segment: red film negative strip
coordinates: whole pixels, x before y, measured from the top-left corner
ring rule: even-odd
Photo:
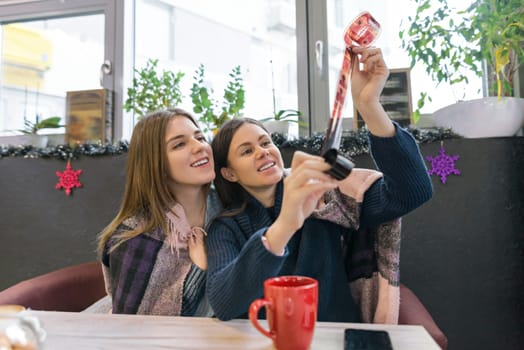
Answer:
[[[327,132],[322,150],[322,154],[326,160],[331,164],[333,169],[329,172],[336,178],[345,178],[351,170],[353,165],[350,161],[338,155],[338,149],[340,145],[342,131],[341,126],[341,118],[346,96],[349,81],[351,77],[353,57],[352,47],[356,46],[367,47],[371,45],[376,39],[380,33],[380,25],[372,16],[369,12],[363,12],[356,17],[347,27],[344,34],[344,41],[346,45],[342,65],[339,76],[335,98],[331,116],[328,122]],[[349,168],[346,172],[343,168]]]

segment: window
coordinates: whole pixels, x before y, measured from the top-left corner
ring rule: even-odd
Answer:
[[[106,61],[117,67],[122,67],[121,54],[117,56],[118,44],[117,36],[121,35],[121,30],[117,30],[116,0],[74,0],[62,2],[44,0],[40,1],[13,2],[1,6],[0,17],[0,67],[0,136],[12,135],[24,127],[24,119],[34,122],[37,116],[41,119],[59,115],[65,125],[65,106],[66,92],[71,91],[104,88],[115,91],[116,82],[121,81],[121,69],[114,69],[105,74],[101,74],[101,65]],[[116,109],[115,114],[115,129],[121,130],[121,109]],[[121,94],[116,94],[115,103],[121,104]],[[51,131],[56,134],[56,129]]]
[[[263,0],[252,1],[236,0],[219,1],[209,0],[192,1],[160,0],[136,0],[135,69],[144,67],[148,59],[159,59],[159,69],[168,69],[185,73],[181,87],[185,97],[182,107],[188,111],[193,112],[189,95],[193,81],[194,73],[200,64],[204,64],[206,84],[214,90],[214,98],[220,108],[224,89],[229,79],[229,72],[239,64],[242,70],[246,99],[244,115],[255,118],[261,118],[270,116],[279,109],[297,109],[295,9],[294,1],[276,0],[269,1]]]
[[[374,45],[382,49],[387,64],[390,69],[396,69],[409,68],[410,60],[402,48],[398,34],[402,25],[402,21],[406,21],[409,15],[414,15],[415,10],[409,0],[402,0],[391,2],[364,2],[354,0],[327,0],[327,20],[329,48],[329,97],[331,105],[333,103],[338,76],[341,65],[344,45],[343,36],[345,28],[358,14],[364,11],[369,11],[381,25],[382,31],[377,41]],[[469,84],[451,86],[444,84],[437,86],[429,78],[421,67],[415,66],[411,73],[412,100],[415,104],[421,92],[428,92],[432,98],[433,102],[428,102],[421,113],[430,113],[451,103],[459,100],[481,98],[482,84],[481,79],[472,75]],[[348,117],[353,117],[353,110],[351,99],[347,98],[343,116]],[[455,0],[452,6],[466,7],[471,1],[467,2]],[[344,15],[343,25],[339,25],[341,15],[338,11],[341,7],[348,10]],[[339,4],[343,1],[344,5]]]
[[[220,108],[224,88],[234,67],[241,65],[246,93],[244,115],[256,118],[268,117],[280,109],[300,109],[310,125],[301,131],[302,135],[324,130],[331,110],[344,47],[343,32],[348,23],[363,10],[369,10],[382,26],[382,32],[376,45],[382,48],[388,65],[392,69],[409,67],[409,60],[400,46],[398,35],[400,24],[414,9],[410,7],[410,0],[391,2],[361,2],[354,0],[225,0],[221,1],[149,0],[120,1],[116,0],[70,0],[66,1],[43,0],[39,1],[11,1],[1,5],[0,20],[2,43],[2,72],[0,76],[0,137],[22,127],[24,117],[64,115],[65,91],[105,87],[115,92],[114,140],[129,139],[136,117],[123,112],[122,106],[135,68],[143,68],[149,58],[159,60],[158,68],[185,72],[181,88],[186,96],[181,107],[193,111],[189,96],[196,67],[204,64],[206,84],[214,89],[214,97]],[[453,101],[478,97],[482,81],[474,77],[468,86],[450,88],[443,85],[436,87],[417,66],[411,73],[412,100],[416,101],[421,91],[429,91],[434,100],[421,112],[429,113]],[[30,58],[23,64],[11,54],[10,39],[15,31],[32,32],[34,42],[15,49],[16,55],[29,54]],[[112,71],[104,75],[100,86],[100,65],[107,60],[112,64]],[[351,101],[347,99],[344,117],[353,117]],[[13,73],[25,64],[25,73]]]
[[[99,74],[100,64],[104,58],[104,19],[102,13],[80,16],[35,20],[2,25],[3,40],[1,62],[2,85],[1,90],[3,110],[3,116],[0,120],[0,128],[4,130],[15,130],[23,128],[25,119],[35,122],[37,116],[41,119],[59,115],[62,119],[61,124],[65,124],[65,99],[67,91],[94,89],[100,88]]]

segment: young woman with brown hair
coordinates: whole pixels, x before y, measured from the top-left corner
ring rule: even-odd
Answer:
[[[206,223],[221,209],[216,196],[210,189],[210,185],[215,176],[211,148],[192,116],[181,109],[170,109],[151,113],[139,121],[134,128],[128,152],[125,191],[119,212],[99,236],[98,249],[102,260],[107,292],[112,298],[112,313],[201,316],[208,316],[212,314],[204,294],[205,272],[207,265],[204,240]]]
[[[249,119],[236,119],[224,124],[212,142],[216,173],[215,186],[226,211],[211,224],[206,244],[209,264],[206,291],[215,314],[222,320],[246,316],[250,303],[263,295],[263,283],[267,278],[283,275],[304,275],[316,278],[319,282],[319,298],[318,321],[328,321],[397,323],[399,306],[398,251],[400,244],[400,218],[432,197],[432,184],[417,144],[411,135],[390,120],[379,102],[379,97],[389,73],[379,48],[353,48],[357,60],[351,79],[352,100],[366,122],[370,133],[371,154],[381,172],[355,168],[346,180],[336,181],[325,173],[330,167],[322,157],[295,151],[289,175],[285,174],[281,155],[267,131],[259,122]]]

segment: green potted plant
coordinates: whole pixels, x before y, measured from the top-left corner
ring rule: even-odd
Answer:
[[[41,119],[39,115],[36,115],[36,120],[33,122],[27,119],[24,119],[24,128],[19,130],[21,132],[27,136],[27,143],[32,145],[36,147],[46,147],[48,139],[47,135],[41,135],[37,133],[43,129],[51,129],[65,127],[60,122],[61,118],[57,116]]]
[[[25,134],[30,134],[34,135],[38,133],[39,130],[53,128],[59,128],[65,126],[60,124],[61,118],[57,116],[51,117],[44,119],[40,120],[40,118],[37,114],[35,123],[27,119],[24,120],[24,128],[19,131]]]
[[[416,5],[416,13],[414,17],[408,17],[407,27],[399,32],[402,45],[411,59],[411,68],[421,63],[431,78],[438,83],[445,82],[451,84],[468,83],[468,73],[472,72],[478,76],[487,74],[488,82],[488,95],[498,97],[481,99],[479,107],[464,104],[460,107],[467,110],[465,114],[473,114],[478,107],[479,113],[491,105],[498,110],[490,113],[490,120],[498,113],[507,113],[500,110],[506,106],[516,111],[524,109],[523,99],[508,99],[513,93],[514,76],[520,64],[524,63],[524,6],[521,0],[477,0],[463,10],[452,8],[447,0],[413,0]],[[431,97],[428,92],[422,92],[413,117],[418,121],[420,110]],[[523,115],[513,123],[517,130],[507,131],[514,134],[522,124]],[[479,120],[463,121],[463,128],[470,124],[479,124]],[[446,117],[461,112],[445,110]],[[464,130],[454,130],[463,134],[469,132]],[[434,119],[438,125],[438,112]],[[485,63],[487,70],[482,69]]]
[[[164,108],[168,108],[177,106],[181,103],[183,96],[180,87],[180,83],[185,73],[168,71],[157,72],[158,59],[148,59],[145,67],[141,69],[135,69],[135,75],[133,78],[131,87],[127,89],[127,98],[123,106],[125,111],[134,113],[138,119],[153,111]]]
[[[240,65],[234,67],[229,75],[230,79],[224,91],[222,106],[218,110],[218,103],[213,97],[213,89],[209,88],[205,85],[205,66],[201,63],[195,72],[194,79],[190,94],[193,105],[193,111],[199,116],[199,120],[205,131],[211,131],[216,132],[225,121],[240,116],[245,104],[245,93]]]
[[[285,135],[288,133],[290,123],[296,123],[300,126],[305,126],[308,124],[298,120],[302,114],[300,111],[293,109],[282,109],[274,112],[272,116],[260,119],[260,121],[264,123],[264,125],[270,133],[279,133]]]

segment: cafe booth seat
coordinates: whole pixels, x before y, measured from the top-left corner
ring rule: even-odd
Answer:
[[[400,288],[400,297],[399,320],[399,324],[404,325],[422,325],[431,336],[442,349],[446,350],[448,346],[448,339],[436,323],[429,312],[412,290],[411,290],[401,283]]]
[[[23,281],[0,292],[0,305],[9,304],[16,304],[35,310],[79,312],[83,310],[106,295],[101,264],[97,262],[90,262],[63,268]],[[399,324],[408,325],[422,325],[442,349],[446,349],[448,344],[447,338],[437,325],[428,311],[414,293],[406,286],[400,285],[400,294]]]
[[[17,304],[34,310],[78,312],[84,310],[93,303],[101,298],[106,294],[101,264],[98,262],[89,262],[63,268],[35,277],[20,282],[0,292],[0,305],[5,304]]]

